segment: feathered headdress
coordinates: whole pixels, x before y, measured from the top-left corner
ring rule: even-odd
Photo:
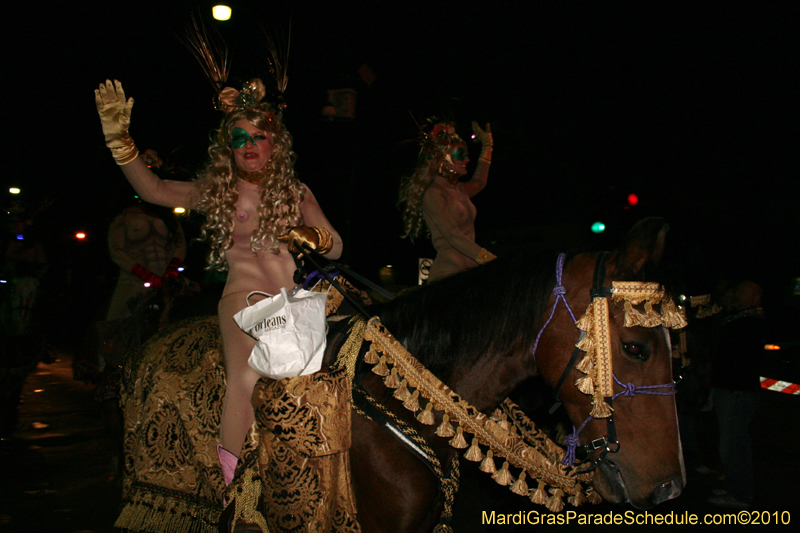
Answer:
[[[421,153],[438,151],[463,141],[455,131],[455,125],[451,122],[442,121],[436,117],[429,117],[420,125],[417,137],[417,141],[420,147]]]
[[[265,101],[273,107],[276,113],[281,114],[286,106],[283,95],[288,83],[287,70],[290,38],[287,33],[285,47],[278,43],[265,31],[267,45],[268,69],[275,81],[275,89],[270,91],[259,78],[250,79],[239,89],[227,85],[230,69],[227,46],[218,32],[209,33],[201,18],[192,16],[191,21],[181,39],[184,44],[199,62],[216,93],[214,104],[215,109],[228,113],[256,105]]]

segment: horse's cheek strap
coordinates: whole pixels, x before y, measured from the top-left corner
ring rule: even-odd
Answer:
[[[552,414],[559,408],[562,403],[559,397],[560,392],[568,376],[571,372],[576,363],[581,350],[575,347],[572,353],[571,357],[554,390],[554,395],[556,401],[550,409],[548,413]]]

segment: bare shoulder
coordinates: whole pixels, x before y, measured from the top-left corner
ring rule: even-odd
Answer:
[[[453,199],[453,194],[454,190],[445,187],[438,183],[434,182],[423,194],[422,200],[423,204],[430,203],[436,204],[447,203],[451,202]]]
[[[312,191],[306,184],[301,182],[300,184],[301,192],[301,200],[300,198],[301,205],[306,204],[310,204],[314,205],[318,204],[318,203]]]

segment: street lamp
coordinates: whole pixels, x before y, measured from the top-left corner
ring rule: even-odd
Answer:
[[[224,5],[217,5],[212,8],[212,15],[215,20],[226,21],[230,19],[231,15],[231,7]]]

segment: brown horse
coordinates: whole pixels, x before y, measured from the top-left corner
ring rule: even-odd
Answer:
[[[163,332],[143,347],[127,369],[122,391],[126,422],[124,504],[116,526],[131,531],[212,531],[243,523],[266,525],[273,531],[429,532],[438,524],[446,524],[457,472],[455,442],[461,434],[476,434],[489,426],[487,417],[524,381],[538,372],[558,394],[575,426],[567,458],[579,443],[588,459],[577,467],[593,471],[593,489],[587,490],[588,474],[563,491],[541,475],[538,489],[528,489],[519,470],[496,470],[513,491],[556,511],[563,506],[562,495],[575,506],[586,497],[648,508],[679,495],[685,483],[672,384],[670,346],[665,326],[669,302],[650,299],[620,299],[617,281],[653,281],[651,270],[662,256],[666,226],[660,218],[637,223],[617,252],[540,258],[518,254],[443,280],[373,310],[395,341],[470,405],[484,426],[469,428],[470,420],[459,420],[455,438],[443,438],[443,397],[432,402],[405,368],[403,372],[420,397],[417,415],[410,410],[415,398],[395,399],[403,387],[374,371],[382,365],[366,360],[378,340],[366,341],[371,326],[362,321],[362,341],[350,344],[358,321],[349,318],[330,327],[326,363],[331,371],[279,381],[261,380],[254,391],[255,422],[242,455],[236,481],[226,493],[215,452],[224,375],[216,317],[190,319]],[[394,421],[388,428],[410,428],[411,443],[379,424],[381,418]],[[342,367],[334,354],[351,353],[352,367]],[[465,459],[485,461],[474,442]],[[555,444],[545,443],[549,458],[565,455]],[[534,468],[513,463],[528,472],[528,482],[538,478]],[[427,426],[417,420],[432,405]],[[627,320],[635,314],[646,321],[641,326]],[[220,518],[223,494],[230,505]],[[351,411],[348,383],[355,383]],[[500,457],[499,449],[507,444],[487,446]],[[586,322],[591,310],[596,323]]]
[[[623,302],[609,302],[610,350],[615,383],[613,418],[591,418],[591,397],[578,390],[574,382],[582,376],[569,357],[580,335],[573,322],[590,303],[593,282],[607,288],[615,281],[646,281],[661,257],[667,228],[662,219],[646,219],[635,226],[619,249],[606,257],[603,265],[596,253],[579,254],[566,262],[556,281],[556,259],[536,262],[524,257],[503,259],[450,278],[387,304],[378,313],[383,324],[420,362],[468,402],[484,413],[491,413],[523,381],[539,372],[554,389],[562,381],[558,394],[575,426],[584,426],[577,437],[584,445],[594,442],[596,450],[590,450],[590,463],[595,469],[594,488],[605,500],[646,509],[680,495],[685,478],[672,385],[670,343],[665,327],[623,327]],[[436,476],[411,452],[379,424],[354,413],[349,458],[360,526],[363,532],[430,532],[439,520],[443,505]],[[362,388],[425,438],[445,469],[456,452],[445,440],[434,435],[434,427],[418,424],[375,374],[359,373]],[[552,291],[557,284],[566,290]]]

